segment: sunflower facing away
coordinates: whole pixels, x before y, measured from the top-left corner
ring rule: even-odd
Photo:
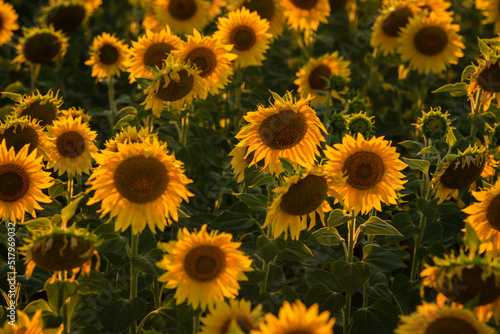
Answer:
[[[328,18],[331,10],[329,0],[281,0],[281,4],[283,8],[284,15],[288,25],[294,30],[304,32],[305,41],[308,45],[311,41],[312,33],[318,29],[320,23],[328,23]]]
[[[64,33],[74,31],[85,23],[89,17],[86,2],[88,1],[76,0],[51,0],[48,6],[41,8],[42,15],[40,19],[42,24],[51,25],[57,30],[60,30]]]
[[[403,61],[409,61],[410,68],[414,69],[423,74],[427,74],[431,71],[437,74],[443,71],[451,64],[457,64],[457,60],[464,55],[462,51],[466,46],[461,42],[462,38],[458,33],[460,26],[456,24],[452,24],[448,17],[439,17],[433,12],[428,16],[420,15],[410,18],[408,24],[401,29],[400,36],[397,40],[399,44],[398,51]]]
[[[141,233],[147,225],[154,234],[157,226],[161,231],[174,220],[178,221],[178,209],[183,199],[188,202],[188,196],[194,195],[186,189],[186,185],[193,182],[184,175],[182,164],[172,155],[167,155],[166,144],[160,144],[156,138],[142,143],[117,143],[117,153],[107,153],[102,158],[95,158],[99,165],[93,172],[88,181],[91,186],[90,190],[95,190],[94,196],[88,200],[88,206],[101,201],[101,218],[109,212],[111,217],[116,217],[115,229],[124,231],[131,225],[133,234]]]
[[[328,83],[328,79],[333,75],[338,75],[344,78],[346,82],[350,82],[350,76],[351,72],[349,68],[350,62],[338,55],[338,51],[330,54],[325,54],[318,58],[311,58],[306,65],[300,68],[296,75],[297,79],[293,82],[299,87],[297,92],[307,95],[309,94],[315,97],[311,102],[311,105],[322,104],[327,104],[327,100],[326,92],[322,96],[315,91],[324,91]]]
[[[49,188],[52,184],[52,179],[50,173],[43,171],[42,157],[37,157],[36,148],[28,155],[29,146],[24,146],[17,154],[13,147],[7,150],[5,139],[0,143],[0,218],[2,221],[10,218],[11,222],[19,221],[23,222],[26,212],[36,217],[35,209],[39,210],[43,210],[39,203],[49,203],[53,200],[42,192],[42,189]]]
[[[85,62],[85,64],[92,67],[92,76],[102,79],[115,75],[119,75],[121,71],[125,71],[125,64],[129,57],[129,47],[116,37],[108,33],[104,33],[95,37],[89,50],[90,59]]]
[[[129,77],[130,83],[136,82],[136,78],[153,78],[155,75],[144,67],[156,67],[160,69],[168,55],[174,50],[178,49],[184,42],[177,36],[173,34],[167,25],[166,28],[158,32],[152,32],[151,30],[147,30],[143,36],[139,37],[137,42],[133,41],[130,51],[130,59],[125,63],[130,73]]]
[[[191,233],[185,228],[179,229],[177,241],[160,244],[159,248],[167,252],[157,266],[167,271],[158,280],[166,283],[166,288],[177,289],[175,293],[176,304],[180,304],[186,300],[195,310],[199,307],[204,311],[208,306],[213,307],[215,303],[220,302],[227,298],[235,298],[240,288],[238,281],[248,280],[243,272],[254,270],[251,268],[252,260],[238,249],[242,243],[231,241],[232,235],[228,233],[215,231],[206,232],[207,224],[201,227],[200,231]]]
[[[269,47],[272,36],[269,32],[269,22],[265,19],[261,19],[259,15],[255,12],[251,12],[247,8],[243,7],[235,11],[229,12],[227,17],[219,17],[217,24],[217,30],[213,35],[214,38],[218,39],[224,44],[233,44],[233,52],[237,55],[236,64],[242,68],[255,65],[260,66],[265,58],[265,53]]]
[[[245,7],[252,12],[256,12],[263,19],[268,20],[270,26],[268,32],[273,35],[273,38],[277,38],[282,35],[284,29],[285,21],[285,17],[283,13],[283,9],[279,0],[238,0],[236,1],[230,1],[228,4],[228,10],[233,11],[242,7]]]
[[[468,94],[469,98],[474,98],[474,95],[479,92],[481,93],[480,98],[484,111],[488,110],[492,99],[495,98],[497,102],[500,101],[499,97],[500,89],[500,69],[499,56],[495,57],[488,57],[488,59],[478,59],[478,66],[476,66],[476,70],[470,75],[470,83],[468,89]]]
[[[279,173],[284,171],[280,158],[284,158],[295,164],[305,167],[310,167],[314,164],[319,153],[318,146],[325,140],[320,131],[326,132],[326,130],[314,111],[308,104],[312,97],[293,99],[289,91],[283,98],[274,93],[275,101],[270,107],[258,106],[257,111],[249,112],[243,117],[249,123],[242,128],[235,137],[241,140],[236,147],[247,148],[245,159],[253,154],[253,158],[249,165],[256,165],[260,164],[262,169],[268,168],[271,173]]]
[[[21,99],[15,104],[13,114],[18,117],[27,116],[31,117],[33,120],[37,120],[41,126],[51,125],[57,118],[60,114],[60,107],[63,103],[62,98],[58,98],[58,92],[54,95],[53,91],[49,90],[44,96],[36,89],[31,95],[23,95]]]
[[[323,334],[329,334],[333,333],[333,327],[335,323],[335,318],[330,318],[330,311],[325,311],[319,314],[319,308],[318,304],[314,304],[308,309],[299,299],[295,303],[291,304],[286,300],[280,309],[277,317],[270,313],[265,315],[265,321],[260,324],[259,330],[251,332],[254,334],[271,334],[294,333]]]
[[[448,306],[440,307],[437,304],[424,303],[421,305],[417,306],[417,311],[409,315],[405,315],[401,316],[401,322],[394,332],[396,334],[468,334],[494,334],[495,332],[492,328],[479,322],[472,311]]]
[[[8,321],[5,321],[4,327],[0,329],[0,334],[23,334],[27,333],[32,334],[58,334],[63,333],[63,324],[61,324],[59,328],[44,328],[44,324],[42,314],[42,309],[37,309],[31,320],[27,314],[20,310],[16,310],[17,315],[16,324],[15,326],[10,325]]]
[[[334,186],[334,190],[338,192],[343,200],[345,209],[353,211],[354,215],[367,213],[373,208],[382,212],[381,203],[390,204],[395,204],[398,197],[396,191],[404,189],[403,184],[407,182],[403,180],[404,176],[401,172],[407,165],[398,159],[399,155],[389,141],[385,140],[381,137],[372,137],[367,141],[361,133],[355,138],[347,134],[343,138],[341,144],[335,144],[333,148],[328,146],[324,152],[327,159],[326,164],[331,173],[342,173],[347,179],[343,186]]]
[[[194,28],[193,35],[187,35],[187,42],[176,53],[177,57],[183,62],[188,62],[196,67],[200,71],[199,75],[203,79],[205,88],[211,94],[216,95],[220,89],[222,89],[230,82],[229,77],[233,74],[232,61],[236,59],[237,55],[230,53],[232,46],[223,44],[217,39],[210,36],[203,36]]]
[[[241,333],[248,333],[252,330],[257,329],[262,317],[261,310],[263,306],[259,305],[252,309],[250,301],[242,300],[230,299],[229,302],[217,302],[214,307],[209,307],[209,314],[200,319],[203,324],[200,333],[201,334]]]
[[[207,26],[210,21],[209,8],[210,10],[211,5],[210,1],[200,0],[154,0],[153,5],[154,19],[158,22],[159,26],[163,26],[167,25],[177,34],[189,34],[195,29],[202,31]]]
[[[0,0],[0,46],[10,41],[13,35],[13,31],[17,30],[19,27],[17,23],[18,16],[13,7],[10,3],[6,3],[2,0]]]

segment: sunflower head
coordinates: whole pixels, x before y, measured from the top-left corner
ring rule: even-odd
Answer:
[[[332,133],[337,135],[341,135],[345,132],[347,131],[347,119],[343,112],[336,112],[331,116],[330,121],[330,128],[332,129]]]
[[[115,35],[111,35],[108,33],[104,33],[95,37],[89,49],[90,59],[85,62],[85,64],[92,67],[92,76],[101,79],[120,74],[120,72],[125,70],[125,64],[129,57],[129,48],[123,41],[118,39]]]
[[[371,107],[368,101],[368,98],[365,97],[360,95],[357,95],[351,99],[347,102],[346,111],[347,114],[351,114],[358,113],[363,111],[365,112],[369,112],[371,111]]]
[[[19,25],[17,23],[18,16],[13,7],[10,3],[6,3],[2,0],[0,3],[0,46],[10,41],[15,30],[19,29]]]
[[[374,130],[374,116],[369,116],[364,112],[358,112],[360,113],[351,114],[347,116],[347,128],[350,134],[354,135],[358,133],[362,134],[364,137],[368,137]]]
[[[194,28],[199,31],[203,31],[206,26],[210,21],[209,10],[211,6],[211,2],[202,0],[155,0],[153,3],[153,18],[157,23],[158,25],[163,27],[167,24],[176,34],[190,34]]]
[[[14,107],[14,114],[19,117],[28,116],[32,119],[38,121],[41,126],[51,125],[57,118],[60,114],[60,107],[63,103],[62,98],[58,98],[58,92],[54,95],[53,91],[49,90],[44,96],[36,89],[31,95],[23,95],[21,99],[17,101]]]
[[[269,21],[270,27],[268,32],[272,34],[273,38],[277,38],[283,34],[285,23],[285,17],[283,12],[283,8],[279,0],[273,0],[269,1],[263,0],[240,0],[236,1],[229,1],[227,8],[228,9],[233,11],[242,7],[246,8],[252,12],[256,12],[261,18]]]
[[[42,155],[47,160],[47,152],[51,149],[52,144],[46,137],[42,127],[39,124],[38,120],[32,120],[30,116],[23,116],[19,117],[11,116],[4,123],[0,122],[0,142],[5,141],[9,150],[12,146],[17,154],[26,144],[29,148],[27,153],[31,153],[36,147],[38,155]]]
[[[257,328],[262,319],[262,315],[261,312],[262,306],[260,305],[252,309],[251,302],[241,299],[243,300],[230,299],[229,302],[217,302],[214,307],[209,307],[209,313],[201,319],[203,325],[199,334],[239,333],[248,333]]]
[[[128,126],[127,128],[123,128],[117,133],[113,139],[108,140],[105,144],[105,151],[114,152],[118,152],[118,143],[124,144],[133,143],[143,143],[149,140],[151,140],[156,136],[150,133],[149,128],[140,128],[138,131],[136,127]]]
[[[481,91],[481,102],[484,110],[488,110],[492,99],[496,97],[497,103],[500,90],[500,62],[499,64],[500,54],[494,54],[494,55],[486,53],[481,55],[486,59],[477,58],[478,65],[472,65],[475,70],[470,76],[470,81],[468,89],[468,95],[472,98],[477,92]],[[491,47],[490,50],[494,50]]]
[[[328,0],[281,0],[281,5],[282,5],[288,26],[295,31],[299,31],[304,33],[304,41],[307,45],[312,42],[312,33],[318,29],[320,23],[328,23],[327,19],[330,15],[331,8]]]
[[[73,31],[80,27],[88,18],[88,10],[86,6],[86,1],[78,0],[51,0],[50,5],[42,8],[42,15],[41,20],[44,24],[53,26],[55,30],[60,30],[65,33]]]
[[[43,27],[23,28],[23,36],[19,41],[17,48],[17,55],[13,62],[20,64],[26,62],[37,65],[51,62],[57,57],[64,57],[68,46],[68,38],[61,32],[55,30],[53,26]]]
[[[60,116],[57,118],[69,118],[70,116],[74,119],[81,117],[83,123],[87,123],[91,120],[91,116],[86,113],[85,110],[80,107],[69,107],[71,108],[61,110]]]
[[[448,112],[442,113],[441,111],[441,107],[430,107],[430,111],[426,113],[422,110],[422,117],[418,118],[416,128],[423,134],[424,138],[436,140],[440,139],[447,134],[451,126],[451,120],[449,120],[449,116]]]

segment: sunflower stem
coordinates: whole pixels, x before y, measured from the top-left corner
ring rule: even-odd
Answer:
[[[41,65],[39,64],[33,65],[35,64],[30,64],[30,71],[31,75],[30,86],[30,91],[33,92],[35,91],[36,85],[37,80],[40,68]]]
[[[354,235],[359,233],[355,233],[356,223],[356,216],[352,220],[348,221],[348,251],[346,255],[346,260],[349,264],[353,262],[353,257],[354,247],[357,237]],[[350,322],[351,294],[346,293],[346,302],[344,306],[343,315],[343,333],[346,334],[349,332]]]
[[[130,276],[131,274],[130,281],[130,300],[131,300],[137,297],[138,270],[132,262],[131,258],[138,253],[139,234],[132,234],[130,252]],[[130,326],[130,334],[135,334],[137,333],[136,329],[136,325],[135,323]]]
[[[114,98],[115,97],[114,88],[113,76],[112,75],[108,75],[108,99],[111,112],[111,127],[113,130],[115,123],[116,115],[117,111],[116,110],[116,106]]]
[[[200,319],[201,311],[199,310],[197,310],[193,318],[193,334],[198,334],[199,330],[200,323]]]
[[[154,303],[155,309],[159,308],[160,306],[160,294],[158,281],[157,277],[154,277],[153,280],[152,287],[154,299]],[[140,332],[139,330],[138,332]]]
[[[186,146],[188,141],[187,139],[188,135],[187,136],[189,125],[189,112],[187,112],[181,119],[181,136],[179,140],[179,143],[180,141],[181,145]]]
[[[236,81],[238,84],[236,88],[235,89],[235,101],[236,109],[237,113],[236,114],[233,122],[234,124],[234,131],[238,131],[239,128],[238,128],[241,117],[241,105],[242,83],[242,71],[240,67],[240,65],[237,66],[236,75]]]

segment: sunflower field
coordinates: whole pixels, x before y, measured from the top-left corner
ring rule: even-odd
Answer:
[[[213,334],[499,334],[500,328],[500,0],[0,0],[0,334],[48,333]]]

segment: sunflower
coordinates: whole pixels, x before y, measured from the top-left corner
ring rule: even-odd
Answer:
[[[293,163],[307,168],[314,164],[319,153],[318,146],[325,140],[320,131],[326,132],[326,130],[314,111],[308,104],[312,97],[293,99],[289,91],[283,98],[274,93],[275,102],[269,107],[259,106],[257,111],[249,112],[243,117],[249,123],[242,128],[235,137],[241,140],[236,146],[242,148],[248,148],[244,158],[246,159],[253,155],[252,161],[247,165],[256,165],[261,164],[261,169],[268,169],[272,173],[279,173],[284,171],[279,158],[286,159]]]
[[[186,300],[195,309],[199,307],[204,310],[209,306],[213,307],[215,303],[223,301],[225,297],[230,298],[235,298],[240,288],[238,281],[247,280],[244,272],[253,270],[251,266],[252,260],[238,249],[242,243],[231,241],[232,235],[228,233],[215,231],[207,232],[205,223],[199,231],[191,233],[185,228],[179,229],[177,241],[160,244],[159,248],[168,253],[156,265],[167,271],[158,280],[166,283],[166,288],[172,289],[177,288],[175,294],[176,304],[180,304]]]
[[[60,114],[60,107],[63,103],[62,98],[58,98],[58,92],[54,95],[53,91],[49,90],[44,96],[36,89],[31,95],[23,95],[21,99],[15,103],[13,114],[17,116],[17,117],[28,116],[32,118],[32,120],[37,120],[41,126],[51,125],[57,118]]]
[[[217,302],[214,307],[209,308],[209,314],[200,319],[203,324],[199,334],[239,333],[241,331],[244,333],[250,333],[251,330],[257,329],[262,317],[261,312],[262,305],[259,305],[252,310],[251,302],[244,300],[229,299],[229,303],[223,302]]]
[[[447,0],[417,0],[415,1],[418,7],[422,10],[426,10],[430,13],[434,12],[438,17],[443,17],[447,16],[451,21],[452,19],[453,12],[449,11],[450,5],[451,7],[451,2]]]
[[[384,140],[383,137],[373,137],[367,140],[359,132],[356,138],[346,134],[343,138],[341,144],[335,144],[334,148],[327,146],[324,152],[327,159],[326,164],[331,173],[343,173],[347,178],[345,184],[341,186],[333,186],[335,190],[340,194],[344,202],[344,209],[353,211],[356,216],[360,212],[364,215],[373,208],[381,212],[381,203],[390,204],[396,204],[397,195],[396,191],[403,189],[403,184],[407,182],[401,179],[405,177],[401,172],[407,165],[398,159],[399,155],[389,141]]]
[[[401,315],[401,322],[394,332],[396,334],[456,334],[463,333],[486,334],[494,334],[495,332],[492,328],[477,321],[473,312],[467,309],[462,309],[448,306],[440,307],[437,304],[424,303],[421,305],[417,306],[417,311],[412,314],[405,316]]]
[[[90,59],[85,62],[85,64],[92,67],[92,76],[101,79],[109,77],[107,76],[119,75],[121,71],[125,71],[125,64],[129,57],[129,50],[127,45],[122,41],[115,37],[115,36],[108,33],[104,33],[101,35],[95,37],[92,44],[89,49]]]
[[[486,146],[479,147],[475,145],[474,147],[470,146],[462,153],[459,149],[457,155],[449,156],[438,167],[437,171],[432,180],[433,187],[436,191],[436,195],[439,199],[439,203],[451,198],[457,199],[459,194],[459,190],[473,184],[480,177],[489,158]]]
[[[231,152],[227,155],[232,156],[231,163],[232,168],[234,172],[234,174],[237,178],[238,183],[243,181],[244,177],[244,172],[245,168],[249,167],[253,160],[254,151],[247,155],[248,147],[239,146],[235,146]],[[268,168],[262,169],[266,160],[260,159],[255,165],[261,168],[263,172],[269,172]]]
[[[97,8],[101,6],[102,2],[102,0],[89,0],[85,1],[86,8],[89,16],[93,14],[93,13]]]
[[[55,30],[53,26],[43,27],[38,27],[27,28],[23,27],[23,36],[19,41],[17,48],[17,55],[13,61],[19,65],[25,62],[36,65],[48,63],[54,60],[58,57],[62,58],[65,54],[68,46],[68,38],[61,32]]]
[[[500,32],[500,4],[499,0],[476,0],[475,3],[477,9],[481,10],[484,17],[483,23],[485,24],[494,23],[494,32]]]
[[[43,209],[38,202],[49,203],[53,200],[42,192],[42,189],[49,188],[52,184],[52,179],[49,173],[43,171],[42,157],[37,157],[36,148],[28,155],[29,146],[25,145],[17,154],[12,146],[8,150],[4,138],[0,144],[0,219],[5,220],[9,218],[13,223],[17,220],[24,221],[25,213],[29,213],[34,217],[36,217],[35,209],[39,210]]]
[[[164,29],[155,33],[150,30],[146,30],[145,34],[139,38],[137,42],[133,41],[130,51],[130,59],[125,63],[130,73],[129,77],[130,83],[136,82],[136,78],[153,78],[155,75],[144,67],[152,67],[161,68],[168,55],[174,50],[178,49],[184,42],[177,36],[173,34],[167,25]]]
[[[296,75],[297,79],[293,82],[298,86],[298,93],[310,94],[315,97],[311,102],[311,105],[322,104],[328,103],[326,94],[319,94],[315,91],[324,91],[328,83],[328,79],[333,75],[338,75],[344,78],[346,82],[350,81],[351,72],[349,68],[350,62],[339,56],[337,51],[330,54],[325,54],[318,58],[311,58],[306,65],[300,68]],[[335,96],[336,91],[333,91],[333,96]]]
[[[63,324],[61,324],[59,328],[54,328],[50,329],[44,328],[44,324],[42,315],[43,309],[37,309],[31,320],[27,314],[20,310],[16,310],[17,316],[15,326],[12,326],[9,321],[5,321],[4,327],[0,329],[0,334],[23,334],[27,333],[32,334],[58,334],[63,333]]]
[[[489,107],[494,96],[498,103],[500,95],[500,65],[499,61],[500,57],[496,56],[497,57],[489,57],[486,59],[477,59],[479,64],[471,75],[468,90],[468,94],[469,98],[473,98],[478,91],[481,92],[480,99],[484,111],[488,110]]]
[[[307,229],[309,230],[316,225],[316,214],[318,214],[323,225],[325,213],[330,212],[332,209],[326,200],[327,196],[333,196],[340,199],[338,194],[332,189],[335,181],[339,186],[343,183],[338,181],[343,179],[340,176],[327,175],[323,167],[314,167],[302,174],[284,178],[285,185],[274,189],[273,192],[278,194],[269,208],[263,228],[271,223],[274,239],[278,238],[283,232],[287,240],[288,228],[292,239],[298,240],[301,231]],[[308,226],[308,216],[310,221]]]
[[[60,30],[65,33],[73,31],[83,25],[88,20],[88,10],[86,5],[86,1],[78,0],[50,0],[49,5],[41,8],[42,15],[40,19],[42,24],[51,25],[57,30]]]
[[[179,111],[185,103],[183,102],[191,103],[194,98],[205,99],[207,95],[207,91],[204,86],[203,79],[199,76],[200,71],[188,63],[182,62],[170,54],[165,61],[161,70],[155,71],[155,77],[149,81],[151,83],[143,90],[147,96],[143,104],[145,104],[145,109],[152,109],[154,115],[160,117],[165,102],[174,103]]]
[[[433,288],[438,292],[437,303],[440,307],[444,306],[446,301],[452,301],[452,306],[465,305],[477,298],[478,298],[473,310],[480,322],[487,322],[493,317],[496,322],[500,324],[500,259],[490,259],[478,256],[471,253],[466,256],[462,249],[457,257],[455,254],[447,255],[445,254],[444,258],[433,257],[434,266],[426,264],[426,268],[420,273],[423,278],[421,294],[423,295],[424,286]]]
[[[101,218],[109,212],[111,217],[117,217],[115,229],[125,231],[131,224],[133,235],[142,232],[147,224],[154,234],[156,225],[161,231],[174,220],[178,220],[178,209],[183,199],[188,202],[188,196],[194,195],[186,189],[186,185],[193,182],[183,174],[182,163],[175,159],[174,155],[167,155],[166,144],[160,144],[156,138],[141,143],[117,143],[117,153],[108,154],[96,159],[99,165],[93,172],[88,181],[91,187],[88,191],[95,190],[94,196],[88,200],[88,206],[101,201]]]
[[[73,119],[80,117],[82,118],[82,123],[87,123],[91,120],[91,116],[86,113],[81,107],[71,107],[67,109],[60,110],[60,116],[57,118],[68,118],[69,116],[73,117]]]
[[[441,138],[447,134],[451,127],[451,123],[448,112],[442,113],[441,111],[441,107],[430,107],[430,111],[426,113],[427,112],[422,111],[422,117],[418,118],[417,122],[416,127],[422,134],[426,139],[432,139],[436,140]]]
[[[227,7],[229,11],[233,11],[238,9],[242,7],[245,7],[252,12],[256,12],[263,19],[268,20],[269,24],[269,28],[268,33],[272,34],[273,38],[277,38],[282,35],[284,29],[285,21],[285,17],[283,13],[283,9],[279,0],[237,0],[229,2]]]
[[[126,128],[122,128],[119,133],[117,133],[113,139],[108,140],[105,144],[106,147],[104,151],[113,152],[118,152],[118,143],[124,144],[131,143],[143,143],[154,138],[155,135],[150,133],[149,128],[142,128],[138,131],[135,127],[129,126]]]
[[[293,333],[324,334],[329,334],[333,333],[333,327],[335,323],[335,318],[330,318],[330,311],[325,311],[319,314],[319,308],[318,304],[314,304],[308,309],[299,299],[295,303],[291,304],[286,300],[279,311],[278,317],[277,317],[270,313],[265,315],[265,321],[260,324],[259,330],[251,332],[254,334],[270,334]]]
[[[202,0],[155,0],[153,4],[154,19],[162,26],[168,25],[176,34],[189,34],[195,29],[202,31],[207,26],[210,21],[209,8],[210,10],[211,5],[210,1]]]
[[[19,25],[17,23],[18,16],[13,7],[10,3],[6,3],[2,0],[0,0],[0,46],[10,41],[15,30],[19,29]]]
[[[362,134],[364,137],[368,137],[374,130],[374,116],[369,116],[364,112],[357,112],[359,113],[350,114],[346,116],[347,125],[347,129],[350,135],[353,136],[358,133]]]
[[[460,26],[456,24],[452,24],[448,17],[439,17],[433,11],[427,16],[420,15],[410,18],[408,24],[401,29],[400,35],[397,39],[399,45],[397,49],[401,56],[402,61],[409,61],[409,65],[411,69],[416,69],[419,73],[426,74],[432,71],[435,73],[440,73],[445,70],[448,65],[453,64],[457,64],[457,60],[463,56],[462,50],[466,47],[462,42],[462,37],[458,33]]]
[[[498,214],[500,213],[500,209],[499,205],[500,201],[500,180],[497,180],[495,184],[490,188],[482,191],[472,192],[473,195],[478,202],[474,202],[462,210],[469,215],[465,220],[476,232],[481,242],[479,246],[479,252],[481,253],[486,252],[487,255],[491,257],[498,257],[500,254],[500,227]]]
[[[233,60],[237,59],[237,55],[230,53],[233,45],[224,45],[217,39],[210,36],[202,36],[195,28],[192,35],[187,36],[187,41],[175,55],[183,62],[188,62],[192,65],[195,65],[197,69],[201,71],[198,75],[203,79],[205,88],[211,94],[216,95],[220,89],[222,89],[230,82],[229,78],[233,72],[231,65]]]
[[[50,159],[47,166],[58,172],[58,175],[63,175],[65,172],[71,178],[77,174],[80,175],[83,173],[89,174],[92,167],[92,160],[91,155],[98,150],[94,143],[97,133],[91,130],[88,124],[83,122],[81,117],[74,119],[71,115],[67,118],[61,118],[55,121],[52,126],[48,126],[48,136],[54,140],[54,145],[50,153]]]
[[[217,30],[212,36],[218,39],[224,44],[233,44],[233,52],[237,55],[236,64],[242,68],[255,65],[262,65],[262,62],[265,58],[265,53],[269,46],[272,36],[269,32],[269,22],[265,19],[261,19],[258,14],[243,7],[231,12],[225,17],[218,17]]]
[[[294,30],[304,32],[306,45],[310,42],[310,38],[312,37],[312,33],[318,29],[320,23],[328,23],[328,18],[330,15],[331,10],[329,0],[281,0],[282,9],[288,25]]]
[[[227,1],[225,0],[207,0],[209,1],[211,5],[209,9],[208,10],[208,14],[210,18],[210,20],[212,20],[221,14],[223,7],[224,9],[227,5]]]

